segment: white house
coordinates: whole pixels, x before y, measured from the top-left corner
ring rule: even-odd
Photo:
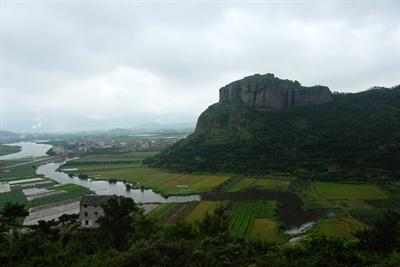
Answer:
[[[80,204],[80,218],[81,228],[88,229],[98,228],[99,224],[97,223],[97,219],[102,216],[104,216],[104,211],[102,205],[103,205],[109,200],[111,196],[99,196],[95,195],[97,196],[85,196],[81,199]]]

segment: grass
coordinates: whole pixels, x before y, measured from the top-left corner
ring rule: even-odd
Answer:
[[[12,146],[0,144],[0,156],[1,156],[9,154],[14,153],[21,151],[21,148],[18,146]]]
[[[278,229],[279,225],[276,221],[269,219],[264,219],[255,219],[249,235],[249,238],[253,240],[259,240],[268,242],[273,243],[283,243],[285,240],[279,233]]]
[[[206,214],[206,213],[213,214],[213,213],[218,206],[222,204],[220,202],[212,201],[202,201],[190,212],[186,219],[186,221],[191,222],[198,221],[202,221]]]
[[[321,221],[314,231],[330,236],[337,236],[349,239],[355,239],[353,233],[360,229],[365,228],[365,225],[357,220],[353,218],[329,218]]]
[[[243,238],[248,237],[249,231],[254,223],[255,219],[262,218],[275,218],[277,210],[277,202],[273,201],[267,201],[269,202],[262,201],[257,202],[245,202],[235,203],[229,218],[229,230],[233,236]]]
[[[337,200],[341,199],[346,200],[362,200],[383,199],[387,198],[385,194],[375,185],[363,184],[347,184],[324,182],[314,182],[314,186],[317,196],[330,200]]]
[[[25,196],[21,190],[17,190],[19,191],[12,191],[8,192],[0,193],[0,208],[1,208],[8,202],[22,204],[27,204],[28,202]]]

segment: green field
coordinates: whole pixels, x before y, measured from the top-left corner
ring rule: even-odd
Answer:
[[[36,174],[36,168],[40,165],[38,164],[33,163],[31,164],[26,164],[14,167],[8,168],[7,167],[6,172],[0,172],[0,181],[7,181],[25,179],[31,178],[40,177],[40,176]]]
[[[229,231],[233,236],[238,237],[244,238],[249,236],[250,231],[253,226],[255,219],[264,218],[275,218],[277,211],[277,203],[274,201],[267,201],[269,202],[261,201],[256,202],[243,202],[235,203],[230,215],[229,222]]]
[[[28,201],[25,196],[21,190],[17,190],[19,191],[12,191],[8,192],[0,193],[0,208],[2,208],[7,202],[23,204],[28,204]]]
[[[151,188],[166,195],[177,194],[188,194],[206,192],[212,191],[216,187],[226,181],[229,177],[225,176],[211,175],[199,175],[174,173],[148,167],[143,165],[139,162],[130,164],[124,163],[115,163],[111,164],[110,162],[104,163],[99,162],[100,157],[96,155],[96,164],[86,162],[86,157],[78,160],[76,165],[74,160],[65,165],[60,168],[79,168],[75,173],[82,173],[93,177],[97,179],[103,179],[107,180],[112,179],[125,180],[137,187]],[[120,162],[118,156],[116,162]],[[137,156],[138,160],[141,157]],[[102,158],[105,159],[104,155]]]
[[[75,198],[93,193],[88,189],[78,185],[70,184],[55,186],[48,187],[49,190],[61,190],[66,192],[30,201],[29,202],[23,193],[20,189],[13,191],[2,193],[0,193],[0,207],[2,207],[6,202],[10,202],[14,203],[14,202],[27,205],[27,207],[34,207],[58,202]]]
[[[178,205],[178,203],[163,203],[159,205],[148,214],[149,217],[156,220],[161,220],[167,216],[175,210],[173,209],[176,209]]]
[[[357,231],[361,229],[365,228],[365,225],[353,218],[330,218],[326,219],[323,219],[314,230],[314,231],[330,236],[338,236],[350,239],[355,239],[353,234]]]
[[[387,197],[380,188],[375,185],[365,184],[348,184],[325,182],[316,182],[312,184],[314,185],[316,196],[330,200],[337,200],[341,199],[346,200],[362,200],[383,199],[387,198]]]
[[[62,190],[66,192],[67,193],[62,193],[47,197],[33,200],[28,203],[29,208],[30,207],[34,207],[42,205],[45,205],[58,202],[76,198],[93,193],[88,189],[84,187],[78,185],[72,184],[66,184],[64,185],[54,186],[49,188],[49,189],[54,190]]]
[[[21,151],[20,147],[18,146],[12,146],[0,144],[0,156],[6,155],[8,154],[15,153]]]
[[[227,190],[229,192],[237,192],[252,188],[255,188],[265,190],[280,190],[282,191],[287,190],[288,186],[290,182],[289,181],[272,179],[262,178],[243,178]]]
[[[279,234],[278,226],[279,228],[279,223],[273,220],[263,218],[265,219],[255,219],[254,223],[251,229],[249,234],[249,238],[253,240],[259,240],[274,243],[282,243],[286,240]]]

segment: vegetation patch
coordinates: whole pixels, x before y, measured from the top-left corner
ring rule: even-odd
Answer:
[[[318,196],[328,199],[339,199],[356,200],[385,199],[386,195],[375,185],[363,184],[347,184],[324,182],[317,182],[313,185]]]
[[[258,218],[275,218],[277,213],[277,202],[273,201],[260,201],[256,202],[243,202],[235,203],[230,215],[229,222],[229,229],[230,233],[234,236],[243,238],[247,237],[255,219]]]
[[[174,173],[148,167],[138,164],[122,164],[118,163],[114,164],[104,164],[74,165],[73,162],[67,166],[70,168],[75,167],[80,169],[76,172],[107,180],[112,179],[125,180],[137,187],[151,188],[166,195],[179,194],[183,195],[188,194],[206,192],[212,191],[216,187],[226,181],[229,177],[225,176],[209,175],[198,175]]]
[[[350,239],[355,239],[353,234],[358,231],[365,228],[365,225],[359,221],[353,218],[329,218],[321,221],[315,230],[325,235],[330,236],[342,237]]]
[[[8,168],[6,167],[5,166],[6,171],[0,172],[0,181],[7,181],[25,179],[39,177],[36,173],[36,169],[38,165],[39,164],[30,163],[32,164],[26,164]],[[20,163],[15,163],[18,164]]]
[[[152,218],[158,221],[158,220],[162,220],[163,218],[168,216],[169,214],[173,212],[173,211],[178,205],[178,203],[163,203],[159,205],[148,214],[148,217]]]
[[[71,199],[79,197],[93,193],[88,189],[87,188],[77,185],[71,184],[67,184],[65,185],[53,187],[50,189],[62,190],[66,192],[64,193],[58,194],[43,198],[31,200],[28,204],[29,207],[34,207],[53,203]]]
[[[256,180],[257,179],[251,178],[244,178],[239,181],[227,191],[230,192],[235,192],[242,191],[250,187]]]
[[[1,156],[9,154],[14,153],[21,151],[21,150],[20,146],[12,146],[0,144],[0,156]]]
[[[12,191],[8,192],[0,193],[0,208],[1,208],[8,202],[22,204],[27,204],[28,202],[25,196],[21,190],[16,190],[18,191]]]
[[[280,235],[279,234],[279,226],[278,222],[275,221],[270,219],[264,219],[255,219],[249,235],[249,238],[253,240],[259,240],[274,243],[282,243],[286,240]]]
[[[205,216],[207,213],[211,215],[214,214],[215,209],[220,205],[221,205],[221,202],[213,201],[202,201],[190,212],[186,219],[186,221],[191,222],[198,221],[202,221]]]

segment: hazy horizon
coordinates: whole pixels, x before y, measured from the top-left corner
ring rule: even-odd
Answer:
[[[254,1],[250,2],[158,2],[143,3],[133,1],[113,2],[16,1],[1,0],[0,50],[1,72],[0,129],[19,132],[32,132],[116,128],[125,128],[148,123],[194,123],[202,111],[218,100],[218,89],[231,82],[256,73],[274,73],[277,77],[298,81],[307,86],[322,84],[338,92],[359,92],[374,86],[390,87],[400,83],[400,5],[398,1],[361,2],[303,2],[285,3]]]

